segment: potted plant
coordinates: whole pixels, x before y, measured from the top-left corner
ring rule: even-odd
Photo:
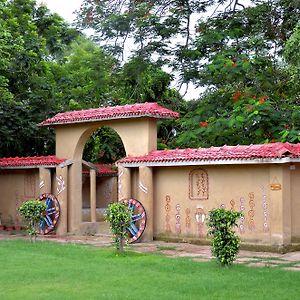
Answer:
[[[13,219],[11,215],[9,215],[8,218],[6,228],[7,231],[12,231],[14,230]]]
[[[1,218],[2,214],[0,211],[0,230],[4,230],[5,228],[5,227],[2,223],[2,219]]]

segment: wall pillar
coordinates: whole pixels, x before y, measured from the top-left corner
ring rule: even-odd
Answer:
[[[96,170],[92,169],[90,169],[90,208],[91,218],[91,222],[95,223],[96,221]]]
[[[51,169],[44,168],[40,167],[39,170],[39,194],[47,193],[51,193],[52,192],[51,187]]]
[[[73,161],[73,163],[69,169],[69,184],[68,188],[69,192],[68,219],[68,231],[75,233],[80,233],[80,229],[82,222],[82,161]]]
[[[127,168],[120,166],[118,168],[118,200],[121,201],[126,200],[124,199],[129,199],[132,197],[131,190],[131,173],[130,168]]]
[[[154,207],[153,194],[153,179],[152,168],[142,166],[140,167],[139,168],[139,172],[138,195],[138,200],[141,202],[145,209],[147,217],[146,226],[146,228],[144,232],[142,237],[142,241],[152,241],[153,239],[154,230],[153,217],[154,210],[153,205]]]
[[[68,167],[56,167],[56,175],[55,194],[59,202],[60,206],[60,216],[57,230],[56,231],[58,235],[63,235],[67,233],[68,229]]]
[[[270,167],[270,201],[272,209],[271,210],[271,243],[278,245],[287,245],[291,243],[291,208],[290,175],[290,171],[287,165],[274,165]],[[272,186],[274,187],[277,188],[272,190]]]

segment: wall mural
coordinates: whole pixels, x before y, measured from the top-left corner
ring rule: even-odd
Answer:
[[[239,229],[241,234],[243,234],[245,232],[245,228],[244,224],[245,220],[245,200],[242,196],[240,199],[240,210],[243,214],[244,215],[240,218]]]
[[[189,174],[189,198],[192,200],[206,200],[209,198],[208,187],[208,175],[206,171],[202,169],[194,169],[196,170],[192,170]]]
[[[176,218],[175,231],[178,234],[182,233],[181,232],[181,221],[180,223],[181,219],[180,211],[181,209],[180,204],[178,204],[176,205],[176,209],[175,220]]]
[[[195,215],[196,223],[197,223],[198,235],[201,239],[204,235],[204,228],[206,216],[206,214],[203,208],[201,207],[197,207]]]
[[[18,189],[15,193],[15,200],[16,212],[18,212],[18,208],[21,206],[22,202],[21,198],[19,194],[19,193]],[[15,226],[20,226],[20,214],[18,213],[16,213],[15,222]]]
[[[39,189],[42,189],[45,185],[45,184],[44,180],[41,180],[39,184]]]
[[[263,216],[263,230],[264,232],[268,232],[269,231],[268,218],[268,206],[267,199],[266,190],[264,186],[261,186],[262,196],[262,200]]]
[[[31,174],[28,174],[24,176],[24,197],[27,198],[35,198],[36,194],[35,180],[35,176]]]
[[[139,185],[140,190],[146,194],[148,193],[148,190],[146,186],[145,187],[141,181],[140,180]]]
[[[56,176],[57,182],[57,196],[61,194],[65,189],[66,188],[65,183],[65,182],[62,176],[60,175],[61,176]]]
[[[124,174],[124,170],[123,169],[119,169],[118,180],[118,191],[119,199],[123,199],[122,190],[122,178]]]
[[[230,208],[231,211],[235,211],[235,202],[233,198],[231,201],[230,199],[231,210]]]
[[[189,208],[186,208],[185,212],[186,216],[185,221],[186,229],[186,233],[189,234],[191,229],[191,219],[190,215],[191,211]]]
[[[255,229],[254,216],[255,215],[254,208],[255,204],[254,199],[254,193],[252,192],[250,192],[248,196],[249,196],[249,203],[250,211],[249,209],[248,214],[249,218],[248,225],[249,230],[253,231]]]
[[[171,204],[170,206],[171,199],[169,195],[166,196],[165,213],[166,211],[165,217],[165,221],[166,221],[165,225],[166,233],[171,233],[170,218]]]

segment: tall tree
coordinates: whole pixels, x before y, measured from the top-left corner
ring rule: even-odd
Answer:
[[[77,31],[67,26],[59,16],[51,13],[44,7],[37,7],[35,1],[27,0],[16,0],[8,1],[0,0],[0,29],[1,40],[0,51],[0,87],[5,90],[0,97],[0,137],[1,143],[0,156],[31,155],[45,153],[53,149],[53,135],[49,135],[48,130],[38,128],[37,124],[56,110],[56,102],[53,96],[53,86],[51,85],[49,64],[53,61],[60,58],[61,54],[74,37],[78,35]]]

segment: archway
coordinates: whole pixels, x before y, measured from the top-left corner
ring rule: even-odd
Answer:
[[[157,128],[156,123],[157,119],[161,119],[178,118],[178,113],[169,110],[160,106],[156,103],[139,104],[111,107],[78,111],[61,113],[41,123],[42,126],[54,126],[56,134],[56,156],[60,158],[68,159],[70,162],[68,173],[68,186],[66,199],[63,199],[62,211],[64,211],[59,228],[61,228],[60,233],[67,231],[75,233],[80,231],[80,227],[82,223],[81,209],[82,205],[82,158],[83,150],[87,140],[96,129],[103,126],[107,126],[113,128],[119,135],[123,143],[125,150],[127,156],[136,156],[145,155],[156,149],[157,143]],[[147,183],[148,187],[147,193],[142,193],[140,197],[146,210],[150,212],[148,216],[152,215],[153,206],[152,177],[152,168],[140,167],[138,175],[141,181]],[[119,185],[119,200],[127,198],[131,198],[131,178],[130,171],[126,168],[119,168],[119,174],[123,175]],[[148,224],[149,238],[152,234],[151,223],[148,218]]]
[[[116,132],[110,127],[103,126],[97,129],[86,142],[83,153],[83,157],[82,190],[82,225],[84,233],[91,234],[96,233],[109,234],[109,226],[104,220],[104,213],[109,203],[118,201],[118,176],[116,167],[114,163],[118,160],[126,155],[122,141]],[[96,167],[95,172],[91,167]]]

